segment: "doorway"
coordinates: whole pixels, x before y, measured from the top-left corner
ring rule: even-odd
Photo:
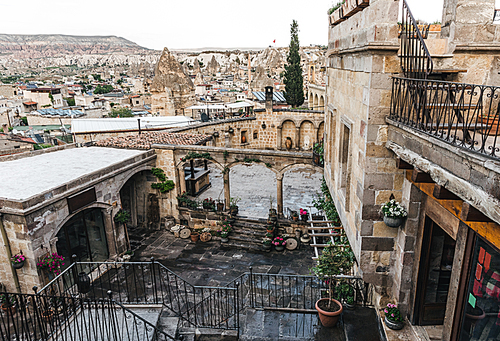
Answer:
[[[422,246],[418,279],[415,312],[415,323],[418,325],[442,325],[444,320],[452,270],[456,241],[428,217],[426,217],[422,242]]]
[[[109,252],[106,237],[103,215],[101,209],[95,208],[85,210],[72,217],[61,229],[57,235],[58,240],[56,246],[59,254],[66,260],[64,268],[70,265],[72,259],[72,255],[76,255],[77,262],[96,262],[108,260]]]

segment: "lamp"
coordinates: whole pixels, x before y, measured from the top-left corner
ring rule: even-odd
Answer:
[[[78,275],[78,279],[77,286],[79,293],[84,294],[88,293],[90,290],[91,281],[89,276],[84,272],[80,272]]]
[[[213,134],[214,137],[217,138],[219,137],[219,132],[217,131],[216,130]]]
[[[266,129],[267,125],[266,127],[265,121],[262,125],[262,129]]]
[[[231,126],[228,130],[228,132],[232,134],[233,132],[234,134],[234,130]]]

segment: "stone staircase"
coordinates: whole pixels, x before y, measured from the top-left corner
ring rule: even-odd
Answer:
[[[264,219],[237,218],[233,224],[233,230],[229,236],[229,242],[221,245],[223,247],[234,247],[248,249],[248,250],[263,251],[262,246],[262,240],[265,236],[266,232],[266,220]]]

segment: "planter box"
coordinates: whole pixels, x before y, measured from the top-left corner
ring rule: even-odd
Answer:
[[[344,18],[345,17],[349,17],[362,10],[362,8],[360,7],[358,7],[358,0],[346,0],[344,4],[342,5]]]
[[[369,7],[369,0],[357,0],[357,6],[363,8],[367,7],[368,5]]]
[[[340,7],[332,13],[331,18],[331,23],[332,21],[334,26],[335,25],[345,20],[344,16],[343,15],[343,9],[344,8]]]

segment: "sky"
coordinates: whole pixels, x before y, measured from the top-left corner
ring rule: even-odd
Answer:
[[[296,19],[300,28],[299,37],[301,45],[318,44],[327,46],[328,34],[328,25],[327,10],[336,0],[255,0],[251,1],[231,0],[145,0],[138,1],[124,0],[88,0],[84,1],[64,0],[28,0],[18,1],[0,0],[0,12],[2,16],[0,23],[0,33],[14,34],[114,35],[123,37],[147,48],[156,49],[206,48],[210,47],[223,48],[282,46],[288,46],[290,39],[290,23]],[[430,22],[441,21],[443,0],[407,0],[416,18]]]

